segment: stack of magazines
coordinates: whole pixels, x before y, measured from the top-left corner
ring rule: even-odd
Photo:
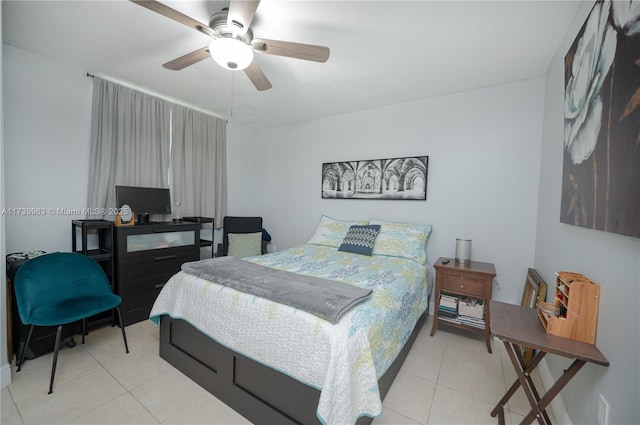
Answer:
[[[438,310],[438,316],[441,317],[451,319],[458,319],[458,305],[459,299],[458,297],[445,294],[441,294],[440,299]]]
[[[460,306],[458,318],[461,323],[471,326],[484,329],[485,325],[484,314],[484,307],[483,302],[474,298],[462,297],[459,301]]]

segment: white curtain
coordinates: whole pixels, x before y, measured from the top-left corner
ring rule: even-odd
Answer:
[[[182,106],[174,105],[172,111],[172,135],[171,156],[172,178],[172,200],[181,204],[181,212],[183,216],[194,216],[215,217],[215,228],[223,227],[223,219],[227,212],[226,149],[226,121]]]
[[[94,76],[93,90],[91,143],[87,206],[91,209],[116,207],[115,185],[124,185],[167,188],[170,159],[170,116],[171,104],[163,100]],[[92,215],[87,218],[103,218],[101,215]],[[112,220],[113,215],[103,217]]]

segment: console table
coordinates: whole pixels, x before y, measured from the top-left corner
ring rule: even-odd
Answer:
[[[491,416],[498,416],[500,425],[505,425],[503,407],[521,385],[532,408],[530,412],[526,415],[521,424],[529,424],[536,420],[541,424],[552,424],[545,410],[552,400],[587,362],[605,366],[609,365],[608,361],[595,345],[553,335],[547,334],[537,315],[537,310],[520,306],[491,301],[491,333],[504,342],[507,353],[516,372],[518,378],[492,411]],[[530,376],[530,374],[548,352],[550,353],[573,359],[573,363],[541,398]],[[526,365],[518,346],[525,346],[537,351],[530,363]]]

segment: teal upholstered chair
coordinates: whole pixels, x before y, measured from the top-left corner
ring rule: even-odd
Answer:
[[[84,342],[86,318],[115,308],[122,324],[120,309],[121,298],[113,293],[104,271],[96,261],[86,256],[76,253],[52,253],[29,260],[17,271],[14,282],[14,286],[19,315],[23,323],[30,326],[26,342],[17,360],[18,372],[20,371],[24,361],[24,355],[30,341],[34,326],[57,326],[53,363],[50,381],[49,394],[51,394],[53,385],[62,330],[62,326],[82,320],[82,342]],[[129,353],[124,326],[121,327],[126,353]]]

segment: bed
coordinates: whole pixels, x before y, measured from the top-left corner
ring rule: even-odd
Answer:
[[[426,260],[426,244],[431,226],[377,222],[348,222],[322,217],[314,235],[307,243],[277,253],[245,259],[259,266],[346,283],[371,290],[371,295],[343,314],[336,324],[294,307],[242,292],[183,271],[173,276],[163,288],[151,312],[150,318],[160,325],[160,356],[254,423],[300,423],[340,424],[367,423],[382,413],[382,401],[428,314],[429,299],[433,282],[433,272]],[[378,226],[379,232],[369,256],[341,250],[351,226]],[[212,258],[201,262],[220,261]]]

